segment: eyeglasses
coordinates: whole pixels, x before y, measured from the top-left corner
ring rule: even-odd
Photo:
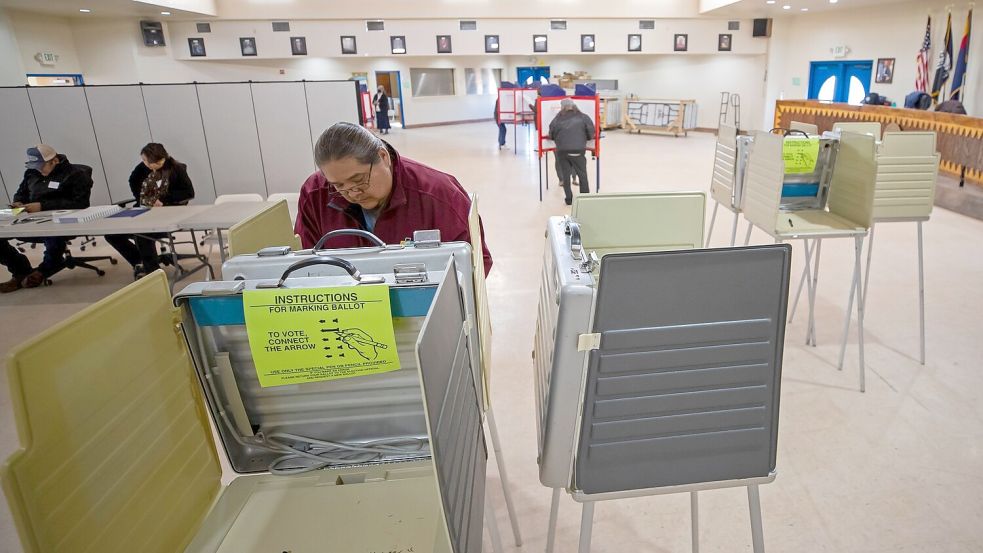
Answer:
[[[371,183],[371,176],[374,165],[374,160],[370,165],[363,182],[354,182],[347,186],[340,186],[334,183],[328,183],[335,193],[346,195],[363,192],[369,188]]]

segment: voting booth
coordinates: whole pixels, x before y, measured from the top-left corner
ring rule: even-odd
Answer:
[[[567,99],[572,100],[580,112],[588,116],[594,125],[595,135],[593,141],[587,141],[587,151],[591,152],[594,158],[596,167],[595,178],[595,192],[599,192],[600,178],[600,144],[601,134],[600,99],[596,96],[575,96],[573,97],[537,97],[536,106],[537,149],[539,164],[539,195],[542,202],[544,175],[547,189],[549,178],[549,152],[556,152],[555,143],[550,139],[549,132],[550,124],[560,111],[560,105],[562,101]]]
[[[548,224],[534,348],[539,473],[541,484],[554,489],[546,550],[552,550],[561,487],[583,505],[580,552],[589,551],[594,502],[655,494],[691,492],[694,525],[697,520],[697,491],[722,487],[747,486],[751,508],[754,551],[764,550],[757,487],[775,478],[779,395],[790,257],[788,245],[701,250],[704,200],[702,193],[577,196],[571,217],[551,217]]]
[[[376,271],[325,252],[271,271],[275,276],[195,283],[171,299],[163,272],[132,284],[13,351],[10,364],[11,390],[22,446],[3,467],[0,477],[25,551],[247,552],[332,550],[480,552],[482,539],[486,450],[483,432],[480,380],[475,377],[465,286],[471,280],[469,256],[445,255],[440,263]],[[222,488],[219,450],[239,476]],[[243,273],[249,265],[233,259]]]

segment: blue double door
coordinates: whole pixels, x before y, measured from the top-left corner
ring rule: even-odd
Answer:
[[[854,104],[858,106],[869,93],[872,68],[872,61],[844,61],[810,62],[809,91],[808,99]]]
[[[537,82],[544,85],[549,83],[550,71],[550,66],[537,66],[533,67],[517,67],[517,85],[521,87],[529,87]]]

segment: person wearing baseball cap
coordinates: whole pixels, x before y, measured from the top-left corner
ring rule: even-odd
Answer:
[[[70,163],[65,155],[57,153],[55,149],[45,144],[39,144],[27,149],[26,171],[10,207],[22,208],[29,213],[43,211],[69,209],[82,209],[89,206],[89,199],[92,186],[91,167]],[[0,239],[0,264],[4,265],[11,274],[11,279],[0,284],[0,293],[9,293],[20,289],[40,286],[51,276],[65,267],[65,255],[68,237],[28,238],[23,241],[44,243],[45,249],[43,260],[37,268],[33,268],[29,259],[10,244],[8,239]]]

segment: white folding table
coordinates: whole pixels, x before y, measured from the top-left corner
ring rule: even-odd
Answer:
[[[219,244],[219,249],[222,261],[226,260],[222,230],[227,230],[236,224],[266,209],[276,202],[230,202],[206,206],[205,210],[194,213],[181,221],[181,230],[196,231],[214,231]]]

